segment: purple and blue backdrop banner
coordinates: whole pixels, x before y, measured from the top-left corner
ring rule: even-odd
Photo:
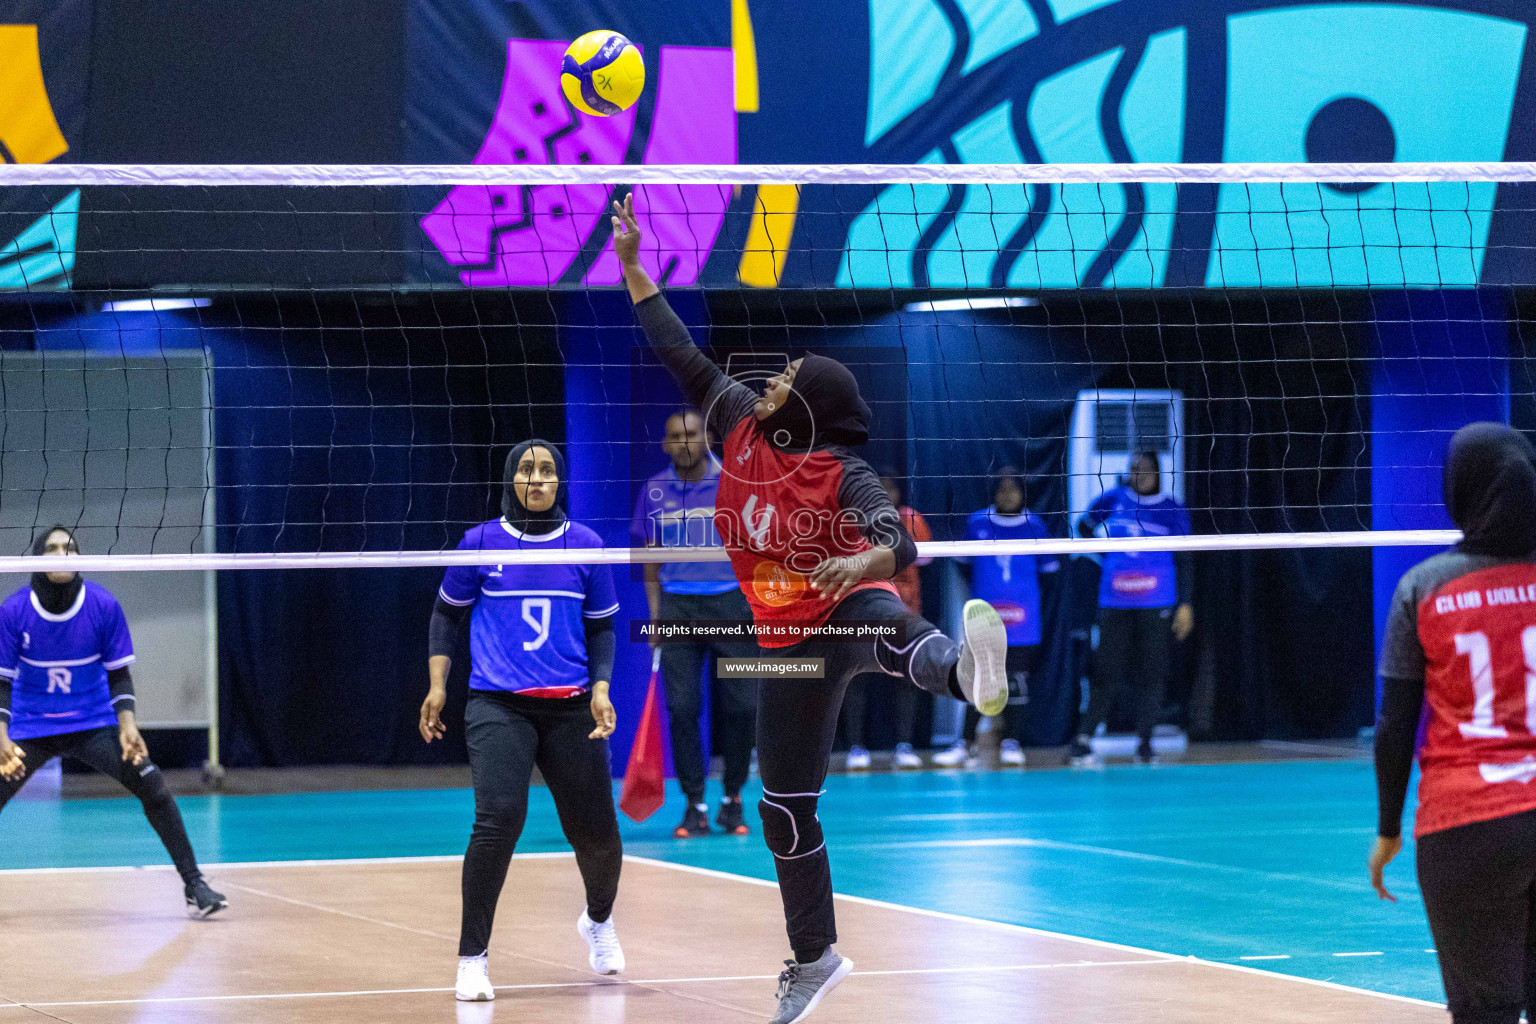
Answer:
[[[1528,5],[1510,0],[1421,3],[1271,3],[1254,0],[831,0],[801,5],[745,0],[525,3],[502,0],[411,0],[406,35],[404,154],[409,162],[568,163],[964,163],[1484,161],[1536,159]],[[1530,186],[1084,185],[951,189],[945,186],[649,189],[636,197],[651,230],[653,269],[675,284],[817,287],[1436,287],[1536,281],[1528,246],[1536,199]],[[616,284],[603,186],[446,191],[414,227],[432,255],[414,274],[473,287]],[[557,71],[566,41],[597,26],[625,33],[642,49],[651,79],[637,108],[611,120],[580,116],[560,96]]]

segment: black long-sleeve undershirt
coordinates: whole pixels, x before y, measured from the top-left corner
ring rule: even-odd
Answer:
[[[727,376],[694,342],[685,325],[660,293],[635,304],[636,315],[651,347],[674,378],[689,404],[705,412],[708,427],[718,438],[726,438],[741,420],[752,413],[758,397],[751,389]],[[859,531],[872,545],[890,548],[895,556],[894,576],[916,560],[916,546],[874,471],[857,455],[841,445],[828,449],[843,464],[843,476],[838,495],[839,507],[856,513]]]
[[[616,657],[616,634],[613,616],[583,619],[587,651],[589,684],[611,680]],[[434,606],[429,626],[429,656],[452,656],[455,651],[458,633],[471,606],[461,606],[450,604],[439,595]]]
[[[1375,733],[1375,767],[1378,795],[1378,835],[1387,838],[1397,838],[1401,833],[1401,822],[1410,779],[1425,692],[1424,679],[1383,677],[1382,703]]]
[[[136,699],[133,681],[130,670],[126,665],[119,668],[108,670],[107,677],[111,706],[115,713],[125,711],[136,711]],[[6,678],[0,678],[0,718],[9,723],[12,717],[13,680]]]

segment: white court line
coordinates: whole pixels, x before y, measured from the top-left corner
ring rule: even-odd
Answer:
[[[1099,846],[1023,837],[997,837],[980,839],[900,840],[878,843],[844,843],[838,849],[931,849],[992,847],[1003,848],[1032,848],[1094,854],[1144,862],[1163,864],[1258,877],[1279,881],[1307,883],[1357,893],[1370,892],[1370,886],[1366,882],[1351,883],[1300,875],[1150,854]]]
[[[128,999],[8,1003],[0,1008],[39,1009],[119,1005],[178,1004],[186,1003],[334,998],[443,993],[455,991],[453,987],[412,988],[275,993],[228,994]],[[1091,967],[1136,966],[1184,962],[1177,959],[1162,960],[1080,961],[1061,963],[867,971],[855,971],[849,977],[862,977],[1072,969]],[[777,974],[763,975],[713,976],[654,979],[629,979],[618,977],[605,980],[558,983],[534,983],[492,986],[497,992],[554,989],[609,988],[745,981],[768,981],[777,979]]]
[[[457,862],[462,860],[462,855],[424,855],[391,857],[255,861],[243,862],[215,862],[199,864],[203,870],[229,870],[298,867],[357,866],[400,864]],[[168,864],[137,866],[103,866],[0,869],[0,876],[14,875],[133,872],[173,872],[175,866]],[[575,853],[568,851],[522,853],[514,854],[516,860],[563,859],[573,858]]]
[[[1364,995],[1397,1002],[1444,1009],[1444,1004],[1268,970],[1186,956],[1014,924],[932,910],[843,894],[834,894],[835,900],[910,913],[917,915],[1034,935],[1137,954],[1160,959],[1175,959],[1181,962],[1289,981],[1357,995]],[[625,854],[625,859],[686,872],[777,888],[776,883],[718,871]]]
[[[1364,995],[1396,1002],[1443,1009],[1445,1004],[1394,994],[1375,991],[1238,964],[1226,963],[1052,931],[1044,929],[927,909],[845,894],[834,894],[835,900],[972,925],[1049,938],[1140,955],[1160,961],[1175,961],[1293,982],[1356,995]],[[753,877],[627,854],[623,860],[672,870],[741,883],[777,889],[777,883]],[[241,867],[272,867],[310,863],[315,864],[439,862],[460,859],[453,857],[401,857],[338,861],[297,862],[293,861],[251,862],[235,865]],[[120,868],[19,869],[18,873],[30,873],[143,870],[131,867]],[[515,855],[531,859],[573,857],[569,852]],[[302,903],[285,897],[277,897],[289,902]],[[342,911],[336,911],[347,916],[362,917]]]
[[[1366,957],[1385,956],[1384,952],[1380,951],[1371,951],[1367,952],[1341,952],[1330,954],[1334,957],[1342,958],[1355,957]]]
[[[1263,961],[1286,960],[1292,957],[1289,955],[1246,955],[1236,958],[1241,961]]]

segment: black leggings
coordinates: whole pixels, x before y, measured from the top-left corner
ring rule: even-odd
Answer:
[[[183,881],[189,884],[201,876],[181,815],[159,769],[148,760],[136,767],[122,758],[117,728],[106,726],[92,730],[18,740],[13,740],[25,753],[25,776],[14,780],[0,780],[0,810],[4,807],[33,773],[54,756],[69,756],[118,781],[141,802],[145,815],[164,845]]]
[[[904,643],[895,645],[872,641],[834,642],[811,639],[794,646],[764,651],[765,655],[824,659],[824,679],[767,679],[760,685],[757,742],[764,796],[759,805],[765,842],[774,856],[791,946],[798,956],[813,955],[837,940],[829,860],[816,810],[833,745],[843,693],[853,676],[876,671],[903,678],[932,693],[954,696],[953,669],[958,657],[957,645],[920,617],[910,612],[894,593],[879,589],[858,591],[838,604],[829,621],[898,620],[906,624]]]
[[[594,724],[587,695],[564,698],[523,697],[474,691],[466,707],[466,738],[475,796],[475,820],[462,871],[461,956],[479,956],[487,951],[496,909],[511,858],[525,821],[532,770],[536,764],[553,798],[565,836],[571,844],[585,885],[588,915],[595,923],[608,920],[615,900],[622,863],[622,850],[613,797],[607,740],[589,739]]]
[[[1426,834],[1417,843],[1418,876],[1454,1024],[1515,1024],[1536,996],[1536,810]]]
[[[1024,709],[1028,701],[1028,679],[1037,661],[1038,645],[1009,646],[1007,652],[1006,669],[1009,679],[1010,699],[1002,712],[997,716],[1000,738],[1023,741]],[[981,714],[973,705],[967,703],[965,708],[962,738],[968,744],[975,742]]]
[[[1107,608],[1100,611],[1100,635],[1088,708],[1078,730],[1080,734],[1092,735],[1109,716],[1115,696],[1126,687],[1134,688],[1136,695],[1136,734],[1143,740],[1150,740],[1161,711],[1165,683],[1170,671],[1172,635],[1172,608]]]

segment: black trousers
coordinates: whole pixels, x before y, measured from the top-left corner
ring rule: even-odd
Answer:
[[[691,805],[704,800],[707,766],[704,760],[699,722],[702,699],[701,675],[705,657],[757,657],[756,643],[723,641],[710,643],[666,643],[661,645],[661,668],[668,711],[673,760],[679,785]],[[753,744],[758,680],[748,678],[716,679],[712,709],[724,761],[723,784],[726,797],[738,796],[748,777]],[[743,593],[738,589],[719,595],[662,594],[659,617],[664,621],[752,621],[752,613]]]
[[[588,915],[597,923],[608,919],[615,899],[623,860],[613,795],[607,741],[587,737],[594,727],[589,697],[542,698],[472,691],[466,710],[466,738],[475,796],[475,822],[463,866],[460,956],[479,956],[487,951],[496,909],[509,864],[526,817],[532,770],[536,764],[553,798],[564,834],[571,843],[585,885]]]
[[[1107,608],[1100,610],[1099,645],[1095,658],[1095,673],[1087,711],[1078,729],[1078,733],[1090,735],[1108,718],[1116,695],[1127,688],[1135,689],[1136,701],[1135,717],[1137,734],[1142,739],[1150,739],[1161,711],[1165,683],[1170,671],[1172,608],[1150,608],[1128,609]]]
[[[146,817],[163,843],[183,881],[189,883],[201,876],[179,809],[158,768],[149,760],[136,766],[122,759],[117,728],[108,726],[84,731],[14,741],[25,753],[25,775],[15,780],[0,780],[0,810],[4,807],[33,773],[54,756],[69,756],[118,781],[141,802]]]
[[[998,717],[1001,738],[1022,741],[1025,711],[1028,700],[1028,678],[1037,661],[1039,645],[1009,646],[1007,653],[1006,670],[1009,677],[1010,700]],[[981,717],[980,713],[973,705],[966,703],[962,738],[968,744],[974,742]]]
[[[851,746],[866,747],[866,723],[869,687],[875,687],[884,699],[887,695],[884,686],[890,680],[881,673],[860,675],[851,680],[844,695],[842,714],[844,737]],[[912,742],[917,700],[920,691],[902,681],[896,683],[888,695],[896,712],[896,730],[897,742]]]
[[[765,841],[774,856],[791,948],[797,951],[813,951],[837,941],[829,860],[816,810],[834,741],[843,694],[853,676],[876,671],[900,677],[933,694],[954,695],[951,679],[959,648],[930,623],[909,611],[895,594],[884,590],[863,590],[844,599],[834,611],[830,621],[899,620],[906,624],[905,643],[894,645],[871,641],[836,642],[812,638],[791,647],[763,651],[764,655],[825,659],[823,679],[766,679],[760,684],[757,746],[764,796],[759,806]]]
[[[1536,1006],[1536,810],[1427,834],[1416,843],[1418,876],[1454,1024],[1516,1024],[1523,1010]]]

